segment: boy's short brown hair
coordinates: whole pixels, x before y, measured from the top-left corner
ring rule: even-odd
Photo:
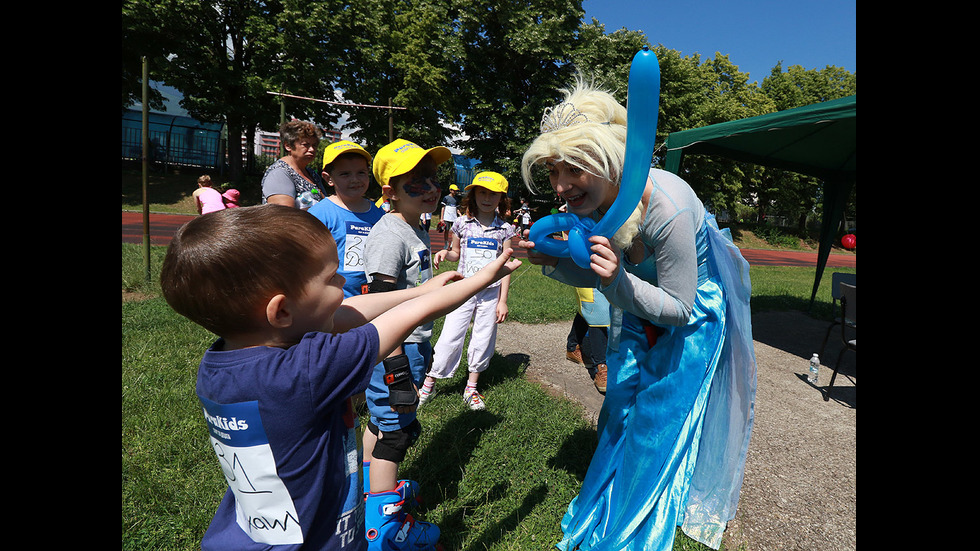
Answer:
[[[324,224],[304,210],[278,205],[266,205],[221,210],[197,217],[180,228],[171,242],[161,268],[161,288],[167,303],[177,312],[219,336],[232,336],[260,328],[268,300],[280,293],[290,296],[300,296],[309,280],[322,270],[325,252],[336,248],[333,238]]]

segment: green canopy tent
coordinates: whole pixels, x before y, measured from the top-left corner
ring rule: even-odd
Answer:
[[[812,306],[848,196],[856,180],[856,94],[843,98],[749,118],[671,133],[666,140],[666,170],[679,175],[683,156],[689,154],[704,154],[721,156],[741,161],[788,170],[820,178],[823,182],[824,204],[817,267],[811,298]]]

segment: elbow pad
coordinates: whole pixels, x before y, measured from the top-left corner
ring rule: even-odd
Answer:
[[[385,282],[378,279],[373,279],[368,286],[368,293],[376,293],[387,292],[396,290],[396,283],[392,282]]]
[[[408,358],[404,353],[389,357],[382,361],[385,369],[384,380],[389,392],[389,405],[393,407],[402,406],[417,406],[419,398],[414,386]]]

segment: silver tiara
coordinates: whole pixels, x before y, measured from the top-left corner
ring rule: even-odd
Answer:
[[[542,133],[546,133],[550,132],[573,125],[589,122],[589,118],[583,113],[576,109],[573,104],[567,102],[563,102],[552,108],[550,107],[545,109],[542,117],[540,128]]]

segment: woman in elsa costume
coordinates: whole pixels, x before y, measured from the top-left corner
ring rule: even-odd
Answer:
[[[521,240],[531,262],[542,266],[543,274],[572,286],[598,289],[612,305],[607,353],[608,387],[598,421],[598,445],[578,496],[572,500],[562,521],[563,539],[556,546],[563,550],[670,550],[677,526],[695,540],[718,549],[727,522],[735,516],[754,413],[756,374],[749,307],[750,289],[748,264],[688,184],[672,173],[651,168],[642,195],[631,217],[612,238],[591,236],[591,269],[580,268],[569,258],[555,258],[534,250],[532,241]],[[579,78],[560,104],[545,110],[539,135],[522,158],[522,175],[532,192],[532,167],[544,166],[553,190],[573,214],[600,220],[617,198],[624,163],[627,111],[608,93],[594,88]]]

